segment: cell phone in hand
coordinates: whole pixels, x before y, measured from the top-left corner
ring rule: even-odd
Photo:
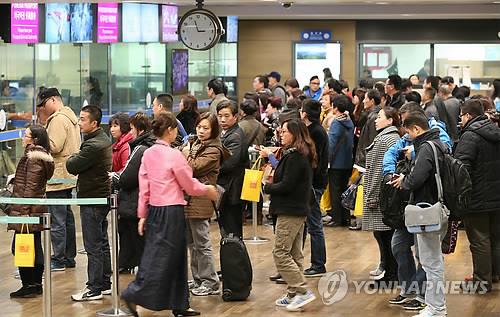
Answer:
[[[393,181],[399,178],[400,176],[400,174],[398,174],[394,173],[392,176],[391,181]]]

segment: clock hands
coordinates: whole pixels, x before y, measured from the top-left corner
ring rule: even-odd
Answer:
[[[201,33],[206,32],[206,30],[201,30],[199,29],[196,21],[195,20],[195,24],[197,31]]]

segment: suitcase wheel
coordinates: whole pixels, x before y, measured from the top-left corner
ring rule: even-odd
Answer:
[[[230,301],[232,298],[233,294],[231,290],[229,289],[225,289],[223,290],[222,299],[225,301]]]

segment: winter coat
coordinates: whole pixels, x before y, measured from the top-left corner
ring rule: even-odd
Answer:
[[[387,96],[387,99],[386,106],[388,106],[399,109],[406,101],[404,94],[403,94],[399,91],[396,93],[391,97],[392,96]]]
[[[209,109],[210,112],[216,115],[217,115],[217,107],[221,102],[229,100],[223,93],[216,95],[215,97],[210,104]]]
[[[321,125],[317,122],[313,122],[307,127],[312,140],[315,145],[317,157],[317,167],[313,169],[313,188],[325,190],[328,180],[327,174],[328,168],[328,162],[329,152],[328,137],[325,131]]]
[[[129,156],[130,152],[128,143],[134,138],[130,132],[123,135],[113,144],[112,149],[112,172],[121,172],[124,168]]]
[[[78,153],[74,154],[67,160],[66,165],[68,172],[74,175],[78,175],[77,190],[77,196],[80,198],[107,198],[110,194],[111,187],[110,184],[110,178],[108,174],[111,170],[112,166],[112,156],[111,143],[109,138],[100,127],[97,130],[84,136],[84,140]]]
[[[43,147],[34,145],[28,145],[25,150],[24,154],[17,165],[14,182],[12,197],[23,198],[45,198],[47,181],[53,176],[55,166],[53,157]],[[39,205],[13,205],[6,211],[9,216],[30,216],[35,217],[47,212],[47,206]],[[9,224],[7,229],[14,230],[21,233],[21,224]],[[29,225],[29,232],[38,231],[43,230],[42,225]]]
[[[217,180],[217,184],[225,188],[224,200],[226,200],[231,204],[236,204],[241,203],[241,199],[240,199],[244,176],[244,170],[249,167],[248,145],[242,130],[236,123],[221,136],[221,143],[232,155],[222,163]]]
[[[400,139],[397,128],[393,126],[389,126],[382,130],[375,138],[372,144],[367,148],[366,165],[366,172],[364,178],[363,207],[362,230],[381,231],[391,230],[391,228],[385,225],[382,220],[382,214],[380,208],[380,203],[379,199],[382,186],[383,174],[382,175],[383,165],[383,158],[386,151]]]
[[[473,214],[485,212],[500,212],[500,196],[497,189],[500,188],[500,178],[497,173],[500,171],[500,129],[491,121],[485,116],[480,116],[468,121],[458,143],[454,156],[466,165],[468,171],[471,177],[472,185],[472,191],[470,207],[462,214]]]
[[[329,148],[329,161],[331,169],[351,169],[353,165],[353,158],[352,154],[353,150],[354,128],[353,122],[351,120],[347,115],[343,117],[334,119],[328,132]],[[342,144],[338,143],[342,141]]]
[[[47,192],[58,191],[74,188],[76,185],[65,183],[57,182],[57,179],[74,180],[76,184],[76,177],[70,174],[66,167],[66,160],[72,155],[78,152],[81,142],[81,135],[77,117],[71,108],[64,106],[58,111],[51,115],[47,120],[46,127],[50,142],[50,152],[53,158],[55,166],[55,169],[53,177],[56,181],[50,181],[47,187]]]
[[[366,163],[366,148],[371,145],[377,133],[375,126],[375,121],[381,108],[380,106],[375,106],[368,114],[367,120],[361,131],[356,151],[355,162],[358,166],[365,167]]]
[[[195,134],[196,132],[196,122],[200,115],[196,111],[192,110],[188,111],[182,111],[177,115],[177,119],[181,122],[187,134]]]
[[[144,152],[156,142],[156,138],[149,132],[138,136],[137,138],[129,142],[130,149],[131,153],[122,172],[120,173],[115,173],[113,180],[119,190],[119,197],[118,212],[120,217],[129,218],[137,218],[137,214],[139,191],[139,176],[138,176],[142,158]]]
[[[443,170],[443,164],[444,158],[443,153],[448,150],[447,146],[439,141],[439,129],[431,129],[418,137],[414,140],[414,144],[416,156],[412,163],[412,168],[410,174],[405,176],[402,183],[402,189],[407,190],[413,193],[413,198],[410,202],[411,204],[424,203],[435,204],[438,200],[438,195],[435,177],[436,172],[434,154],[431,145],[425,142],[428,141],[433,141],[438,148],[437,152],[440,170]]]
[[[313,176],[311,163],[309,162],[308,158],[297,152],[294,147],[283,152],[283,156],[279,162],[273,177],[273,183],[264,185],[264,192],[271,195],[270,210],[272,215],[307,216],[309,214],[312,195],[312,180]]]
[[[460,113],[460,102],[457,98],[453,97],[449,97],[448,99],[444,100],[445,108],[448,115],[449,121],[449,126],[447,126],[448,131],[451,138],[453,142],[457,142],[459,138],[459,130],[458,125]]]
[[[393,146],[388,149],[384,156],[383,161],[383,175],[393,174],[396,169],[397,162],[403,159],[403,155],[402,149],[413,144],[413,142],[409,139],[409,135],[405,134],[402,138],[397,141]],[[445,144],[448,148],[448,152],[451,153],[452,149],[452,142],[448,134],[447,134],[445,126],[443,122],[435,120],[434,118],[430,118],[428,122],[430,129],[439,129],[439,138],[441,142]],[[415,151],[412,152],[412,158],[416,157],[415,156]]]
[[[424,112],[428,119],[429,118],[433,118],[437,120],[440,120],[439,114],[436,106],[434,102],[432,101],[430,101],[424,105],[423,108]]]
[[[274,85],[276,86],[271,87],[271,89],[273,96],[278,97],[280,98],[282,103],[281,103],[283,108],[286,105],[287,97],[286,89],[282,86],[278,84]]]
[[[193,177],[198,179],[202,183],[208,183],[215,186],[221,164],[224,159],[229,157],[229,152],[222,145],[219,138],[203,141],[197,140],[191,147],[190,152],[187,158],[187,162],[193,171]],[[186,218],[195,219],[209,219],[213,214],[214,210],[212,202],[208,198],[201,196],[192,196],[187,199],[188,203],[184,210],[185,210]]]
[[[248,145],[260,145],[264,144],[265,136],[265,127],[252,115],[247,115],[238,123],[243,132],[245,137],[245,141],[246,141]]]

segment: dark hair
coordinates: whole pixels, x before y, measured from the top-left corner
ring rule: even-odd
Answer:
[[[333,108],[337,108],[339,112],[344,112],[349,110],[350,106],[350,102],[347,96],[343,95],[336,95],[335,97],[331,99],[331,104]]]
[[[85,112],[89,113],[89,118],[90,116],[91,121],[96,121],[98,127],[100,126],[102,118],[102,113],[101,109],[97,106],[93,105],[88,105],[81,108],[81,112]]]
[[[404,120],[403,125],[406,128],[411,128],[415,126],[418,126],[424,130],[429,130],[428,118],[426,117],[424,113],[420,112],[410,112],[406,119]]]
[[[418,104],[420,104],[422,100],[420,93],[419,93],[416,91],[412,91],[410,92],[405,94],[405,97],[406,101],[411,102],[415,102]]]
[[[500,79],[494,79],[492,83],[493,87],[493,91],[491,97],[492,101],[493,100],[498,97],[500,98]]]
[[[299,97],[304,95],[304,92],[299,88],[293,88],[290,93],[291,97],[295,99],[295,98],[299,98]]]
[[[50,152],[50,140],[47,131],[43,126],[36,124],[32,125],[31,125],[27,128],[29,128],[31,132],[31,137],[35,145],[41,146],[42,147],[49,152]]]
[[[379,97],[383,96],[385,93],[385,83],[383,82],[376,82],[374,85],[374,89],[376,89],[379,93]]]
[[[198,110],[198,105],[196,97],[192,95],[189,94],[181,97],[181,99],[183,103],[183,111],[188,111],[197,112]]]
[[[297,80],[298,79],[292,78],[290,78],[285,81],[285,86],[289,86],[293,88],[299,88],[300,86]]]
[[[282,106],[282,102],[280,97],[274,96],[272,97],[270,97],[267,101],[269,106],[270,105],[274,108],[280,110]]]
[[[402,80],[400,76],[398,75],[390,75],[389,77],[388,75],[389,84],[393,85],[396,90],[401,90],[402,86]]]
[[[164,134],[167,129],[170,128],[172,129],[177,128],[178,124],[176,119],[174,115],[170,112],[161,112],[156,116],[152,123],[152,127],[153,133],[156,137],[161,138]]]
[[[238,112],[238,107],[237,103],[231,100],[223,100],[217,107],[217,113],[221,110],[226,108],[230,109],[231,112],[234,117]]]
[[[437,91],[438,91],[440,82],[440,77],[436,76],[428,76],[427,78],[426,76],[425,82],[430,84],[432,88],[433,88]]]
[[[470,88],[467,86],[462,86],[458,88],[457,89],[456,94],[456,98],[464,102],[466,98],[468,98],[470,95]]]
[[[269,86],[269,81],[267,77],[262,75],[257,75],[255,78],[261,83],[264,85],[264,88],[268,88]]]
[[[339,82],[342,88],[342,89],[346,89],[349,90],[349,85],[347,81],[345,80],[340,80],[337,82]]]
[[[130,119],[130,125],[132,125],[139,131],[149,132],[151,129],[151,122],[149,118],[145,113],[141,112],[136,112]]]
[[[131,130],[130,125],[130,118],[128,114],[124,113],[117,113],[112,116],[112,117],[110,121],[110,125],[118,125],[122,134],[126,134],[127,133]]]
[[[367,92],[368,91],[364,88],[355,88],[352,93],[354,100],[354,96],[357,96],[359,101],[359,105],[355,105],[355,107],[353,115],[356,121],[358,121],[360,118],[364,108],[363,103],[363,101]]]
[[[373,100],[375,105],[377,106],[378,105],[381,103],[381,96],[380,92],[376,89],[371,89],[366,93],[366,97],[368,97],[368,99]]]
[[[161,104],[166,111],[171,112],[172,112],[173,106],[173,96],[167,93],[162,93],[158,95],[157,94],[156,98],[159,104]]]
[[[292,145],[291,143],[287,148],[296,148],[297,152],[298,152],[308,158],[313,168],[317,167],[317,155],[314,142],[311,138],[308,130],[305,124],[300,120],[296,119],[293,119],[283,122],[282,127],[287,123],[287,129],[293,137]]]
[[[409,79],[410,81],[413,76],[417,77],[418,80],[420,80],[419,76],[417,75],[419,74],[412,74],[408,77],[408,81]]]
[[[325,79],[328,78],[333,78],[332,72],[331,72],[330,68],[325,68],[324,67],[323,72]]]
[[[206,120],[209,122],[211,130],[210,139],[215,139],[219,137],[220,131],[218,120],[216,115],[210,112],[206,112],[202,114],[201,115],[196,122],[195,126],[198,126],[199,124],[202,120]]]
[[[441,77],[440,83],[442,84],[446,84],[446,85],[450,84],[454,84],[454,78],[451,76],[446,76],[442,78]]]
[[[220,94],[224,93],[225,89],[225,87],[224,89],[225,84],[221,79],[215,78],[213,79],[211,79],[207,84],[207,86],[208,88],[213,90],[214,94]]]
[[[482,95],[475,95],[471,97],[470,100],[479,100],[481,103],[485,112],[494,109],[496,112],[496,110],[491,99]]]
[[[484,115],[484,108],[482,103],[480,99],[470,99],[465,102],[460,106],[462,114],[469,114],[474,118],[479,116]]]
[[[302,106],[302,100],[298,98],[293,98],[289,100],[288,100],[286,104],[286,107],[289,109],[297,110],[301,108]]]
[[[421,106],[415,102],[412,101],[404,103],[399,110],[400,115],[401,114],[406,113],[411,113],[416,112],[424,114],[425,113]]]
[[[319,122],[320,118],[321,110],[321,103],[318,101],[311,99],[306,99],[303,103],[302,108],[302,112],[306,113],[309,120],[309,121],[314,122]]]
[[[244,95],[243,99],[246,100],[253,100],[257,105],[259,102],[259,94],[255,92],[246,92]]]
[[[256,101],[258,105],[262,105],[265,109],[269,103],[269,99],[271,98],[271,95],[266,91],[261,91],[257,93],[258,97],[257,101]],[[280,100],[282,99],[278,97],[279,101]],[[248,99],[246,98],[244,97],[244,99]],[[245,95],[246,96],[247,92]]]
[[[399,110],[396,108],[388,106],[387,106],[380,110],[384,112],[385,116],[387,119],[391,118],[392,120],[392,126],[398,128],[401,126]]]
[[[327,83],[328,87],[336,92],[336,93],[341,94],[342,92],[342,85],[338,80],[334,79],[330,79]]]
[[[432,101],[435,98],[437,91],[433,88],[427,88],[424,90],[424,94],[429,96]]]
[[[313,82],[311,81],[318,79],[319,81],[319,76],[315,75],[311,77],[309,81],[309,82]]]
[[[403,80],[401,84],[401,90],[405,91],[406,90],[413,87],[413,85],[409,79],[405,79],[407,80]]]
[[[367,90],[369,89],[373,89],[375,83],[373,79],[369,78],[371,79],[361,79],[359,82],[359,88],[363,88]]]
[[[244,101],[240,103],[240,109],[247,115],[252,115],[256,113],[258,109],[258,105],[257,104],[254,100],[250,99],[245,99]]]

